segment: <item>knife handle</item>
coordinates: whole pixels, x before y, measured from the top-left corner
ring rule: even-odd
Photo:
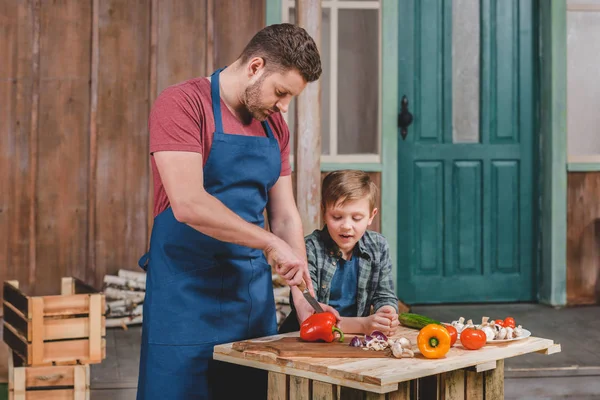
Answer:
[[[303,292],[307,291],[307,287],[305,282],[303,279],[300,284],[297,285],[298,289],[302,292]]]

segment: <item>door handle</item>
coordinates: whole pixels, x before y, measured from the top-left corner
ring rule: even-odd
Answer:
[[[401,111],[398,115],[398,125],[401,129],[401,136],[404,141],[408,133],[407,129],[411,124],[413,120],[413,115],[409,112],[408,107],[408,100],[406,96],[407,95],[403,95],[401,102]]]

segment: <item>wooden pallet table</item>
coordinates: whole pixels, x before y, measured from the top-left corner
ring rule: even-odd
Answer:
[[[397,336],[408,338],[416,351],[415,358],[345,358],[303,357],[291,356],[284,351],[260,351],[249,348],[239,352],[239,342],[214,346],[214,359],[269,371],[269,400],[302,399],[370,399],[386,400],[435,399],[456,400],[460,399],[477,400],[495,400],[504,398],[504,359],[534,352],[548,354],[560,352],[560,346],[549,339],[533,337],[508,343],[488,345],[477,351],[465,350],[458,341],[443,359],[434,360],[426,359],[417,351],[416,342],[418,331],[400,327]],[[279,340],[285,337],[298,336],[298,332],[258,339],[262,342]]]
[[[4,322],[3,339],[26,366],[36,366],[64,364],[78,364],[100,363],[105,357],[105,296],[75,278],[63,278],[61,282],[61,295],[29,296],[22,292],[17,281],[4,281]]]

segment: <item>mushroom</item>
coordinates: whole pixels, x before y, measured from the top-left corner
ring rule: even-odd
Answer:
[[[460,333],[464,328],[464,323],[465,319],[462,317],[460,317],[459,320],[455,321],[454,321],[450,324],[455,327],[458,333]]]
[[[502,327],[501,328],[497,336],[498,341],[499,340],[502,340],[506,338],[507,332],[506,328]]]
[[[403,349],[400,343],[398,342],[394,342],[391,347],[392,353],[394,357],[398,358],[402,358]]]
[[[411,344],[409,340],[403,337],[399,339],[398,340],[403,348],[410,348],[411,346]]]
[[[515,337],[519,337],[523,335],[523,329],[521,325],[518,325],[518,327],[514,328],[513,332]]]

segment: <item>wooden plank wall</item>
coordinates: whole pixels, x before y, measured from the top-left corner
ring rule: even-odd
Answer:
[[[149,173],[147,119],[152,102],[165,87],[185,79],[208,74],[216,67],[232,62],[255,32],[265,25],[265,0],[218,0],[192,0],[0,0],[0,281],[15,279],[31,294],[60,293],[60,276],[77,277],[99,288],[106,273],[114,273],[120,268],[136,269],[137,258],[146,250],[152,218],[152,191]]]
[[[571,305],[600,304],[600,172],[568,172],[568,185],[567,242],[567,303]]]

